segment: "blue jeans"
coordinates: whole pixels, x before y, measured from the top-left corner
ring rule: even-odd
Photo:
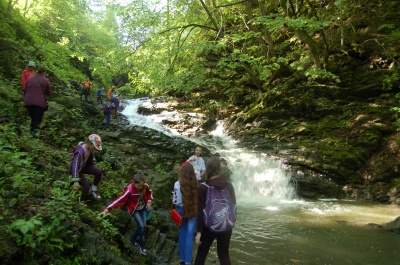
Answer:
[[[191,264],[192,258],[193,242],[194,234],[196,230],[197,222],[197,218],[188,219],[183,217],[183,221],[181,226],[179,229],[179,239],[178,243],[179,249],[179,258],[180,262],[184,261],[186,265],[187,264]],[[178,205],[177,209],[178,213],[182,215],[183,213],[183,207]]]
[[[132,215],[137,224],[137,228],[132,236],[130,240],[132,243],[136,242],[137,237],[139,237],[139,244],[142,249],[146,249],[144,234],[144,232],[146,225],[146,213],[147,215],[146,207],[144,207],[144,208],[140,210],[136,210]]]
[[[106,123],[105,127],[106,129],[109,128],[111,117],[111,113],[107,113],[106,115],[105,113]]]

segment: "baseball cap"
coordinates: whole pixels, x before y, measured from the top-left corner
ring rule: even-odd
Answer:
[[[29,61],[28,66],[27,64],[28,68],[30,66],[36,68],[36,65],[34,61]]]
[[[93,144],[97,150],[102,150],[101,141],[101,137],[99,135],[95,134],[91,134],[88,139],[89,139],[89,141],[93,143]]]

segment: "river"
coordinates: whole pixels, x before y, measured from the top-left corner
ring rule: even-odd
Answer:
[[[219,121],[216,129],[208,136],[189,139],[194,142],[206,147],[213,152],[218,152],[227,162],[232,172],[231,178],[235,189],[238,205],[238,219],[234,229],[230,250],[232,264],[245,264],[262,265],[266,264],[339,265],[386,265],[400,264],[400,236],[396,234],[377,229],[373,224],[384,224],[393,220],[400,215],[400,207],[393,205],[381,205],[345,200],[328,199],[313,201],[302,200],[296,197],[294,184],[287,169],[283,164],[263,153],[251,151],[238,147],[233,139],[223,133],[223,122]],[[166,118],[173,118],[180,119],[180,114],[174,111],[166,111],[160,114],[148,116],[137,114],[138,106],[149,104],[149,100],[141,99],[126,101],[122,113],[128,119],[131,124],[147,127],[177,137],[184,137],[177,132],[163,126],[161,121]],[[218,264],[214,242],[206,264]],[[188,113],[194,117],[202,114]]]

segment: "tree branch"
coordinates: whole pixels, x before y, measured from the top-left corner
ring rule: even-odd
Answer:
[[[160,32],[157,34],[163,34],[172,30],[181,29],[183,29],[191,27],[196,27],[212,30],[218,32],[218,29],[216,28],[206,26],[198,24],[188,24],[188,25],[177,27],[173,27]]]
[[[218,26],[211,13],[207,6],[205,4],[203,0],[200,0],[201,4],[205,10],[208,15],[209,18],[214,26],[215,29],[218,29]]]
[[[216,8],[225,7],[231,6],[243,3],[249,1],[247,0],[243,0],[238,2],[232,3],[230,3],[228,4],[215,6]]]

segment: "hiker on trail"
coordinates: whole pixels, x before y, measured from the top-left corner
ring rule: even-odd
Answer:
[[[190,265],[192,260],[193,240],[194,234],[196,230],[197,220],[198,188],[198,182],[194,170],[193,165],[188,162],[183,162],[179,175],[179,180],[174,183],[173,202],[178,212],[183,218],[182,224],[179,229],[179,241],[178,239],[180,265]]]
[[[102,87],[100,87],[97,92],[96,97],[97,95],[97,101],[100,106],[103,105],[102,96]]]
[[[96,134],[91,134],[84,142],[77,145],[73,151],[73,156],[70,165],[69,169],[72,175],[73,179],[73,187],[77,192],[82,186],[81,202],[85,201],[90,190],[92,195],[96,200],[101,198],[98,191],[98,186],[100,182],[102,175],[102,170],[94,166],[94,160],[93,151],[97,150],[101,151],[102,149],[100,136]],[[94,175],[94,180],[91,186],[85,176],[85,174]]]
[[[202,147],[198,146],[195,149],[195,154],[188,159],[187,162],[191,163],[194,167],[194,168],[197,178],[199,182],[200,183],[204,181],[205,172],[206,174],[205,162],[202,156]]]
[[[30,77],[35,76],[35,73],[36,65],[34,61],[29,61],[29,62],[26,69],[23,72],[21,77],[22,81],[22,89],[25,90],[27,81]]]
[[[47,101],[46,97],[50,96],[51,92],[51,88],[49,80],[45,76],[46,69],[43,66],[39,67],[36,75],[30,78],[26,82],[26,87],[24,95],[24,104],[31,118],[30,132],[35,136],[40,129],[40,127],[46,108]]]
[[[70,83],[72,87],[76,93],[80,93],[81,91],[81,85],[77,82],[79,81],[73,80],[71,80]]]
[[[113,109],[113,118],[117,118],[117,112],[120,102],[120,97],[117,95],[115,95],[114,99],[112,100],[113,106],[114,104]]]
[[[146,225],[146,220],[147,212],[151,209],[153,197],[152,192],[148,184],[145,180],[144,175],[139,171],[133,171],[133,180],[125,188],[120,196],[119,196],[102,212],[99,214],[105,216],[112,209],[122,206],[126,206],[129,215],[133,217],[137,224],[137,228],[134,233],[130,239],[130,241],[136,249],[138,249],[141,254],[145,256],[147,255],[147,251],[145,241],[144,233]]]
[[[198,247],[194,265],[204,265],[211,246],[215,238],[217,241],[217,254],[221,265],[229,265],[231,264],[229,252],[229,248],[234,222],[236,219],[236,199],[234,189],[232,185],[227,179],[227,177],[221,174],[221,163],[218,157],[212,157],[206,162],[207,181],[199,186],[198,203],[197,230],[195,241]],[[221,194],[225,194],[224,203],[217,204],[213,202],[222,201],[217,199],[217,195],[221,196]],[[218,209],[218,215],[213,215],[210,213],[215,213],[214,209]],[[210,220],[216,221],[218,222],[207,222]],[[214,231],[218,228],[218,232]]]
[[[116,88],[116,86],[114,85],[110,88],[112,89],[109,89],[107,94],[108,98],[112,99],[113,100],[115,96],[113,95],[114,91]]]
[[[108,129],[110,124],[111,117],[112,111],[114,107],[113,102],[112,104],[111,99],[107,98],[106,101],[106,102],[103,107],[103,112],[105,116],[106,120],[106,123],[105,128]]]
[[[82,82],[83,88],[80,94],[80,100],[82,100],[82,95],[86,96],[85,97],[85,102],[88,102],[87,97],[88,99],[88,95],[90,95],[90,89],[93,84],[92,81],[91,83],[89,77],[86,77],[86,81]]]

